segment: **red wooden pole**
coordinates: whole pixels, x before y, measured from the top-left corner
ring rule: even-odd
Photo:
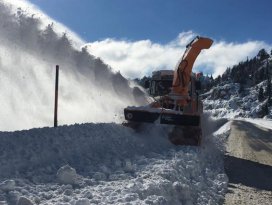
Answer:
[[[57,127],[58,125],[58,92],[59,76],[59,65],[56,65],[56,72],[55,87],[55,100],[54,115],[54,127]]]

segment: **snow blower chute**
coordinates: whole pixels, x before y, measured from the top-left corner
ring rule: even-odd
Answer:
[[[173,144],[180,145],[200,145],[201,139],[201,115],[203,112],[202,102],[199,95],[201,88],[201,81],[199,75],[192,73],[193,64],[202,49],[209,49],[213,42],[211,39],[197,36],[186,47],[185,52],[176,67],[175,71],[167,70],[155,71],[152,76],[151,81],[147,82],[150,95],[154,97],[154,102],[146,106],[136,107],[128,107],[124,109],[125,118],[129,124],[138,123],[156,123],[174,125],[172,131],[169,135],[169,139]]]

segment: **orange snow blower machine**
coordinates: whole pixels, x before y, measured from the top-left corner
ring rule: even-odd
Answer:
[[[124,109],[125,118],[129,124],[138,123],[156,123],[173,125],[173,129],[169,134],[169,140],[176,145],[190,145],[199,146],[201,142],[201,137],[202,133],[201,128],[201,117],[203,110],[202,102],[199,95],[201,90],[201,82],[198,75],[193,73],[192,72],[193,65],[197,57],[202,49],[209,49],[213,42],[210,38],[196,36],[186,47],[185,53],[183,55],[175,70],[163,70],[154,72],[150,81],[146,82],[148,88],[149,86],[149,93],[154,99],[155,101],[146,106],[136,107],[128,107]]]

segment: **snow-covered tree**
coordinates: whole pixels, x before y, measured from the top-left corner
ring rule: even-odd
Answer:
[[[258,52],[257,56],[259,59],[261,61],[266,59],[269,58],[269,55],[265,49],[262,49]]]
[[[260,87],[258,97],[258,99],[261,103],[264,99],[264,91],[262,87]]]

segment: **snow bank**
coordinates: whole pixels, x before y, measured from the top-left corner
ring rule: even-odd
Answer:
[[[259,119],[245,118],[241,118],[241,120],[244,120],[252,123],[265,128],[270,129],[272,130],[272,120],[270,119]]]
[[[0,190],[0,200],[13,204],[22,196],[33,202],[41,204],[64,204],[68,205],[85,204],[217,204],[223,200],[227,185],[227,178],[223,170],[223,153],[219,145],[220,139],[215,135],[210,135],[225,122],[214,121],[208,123],[213,126],[205,125],[205,135],[202,147],[178,147],[171,144],[167,138],[170,127],[158,125],[146,125],[137,132],[121,125],[113,124],[87,124],[59,127],[55,129],[50,128],[34,129],[28,131],[12,132],[0,132],[0,157],[1,161],[0,172],[0,181],[14,180],[16,184],[12,190],[8,191]],[[57,174],[64,165],[70,165],[69,170],[73,170],[73,183],[64,183],[59,181]]]

